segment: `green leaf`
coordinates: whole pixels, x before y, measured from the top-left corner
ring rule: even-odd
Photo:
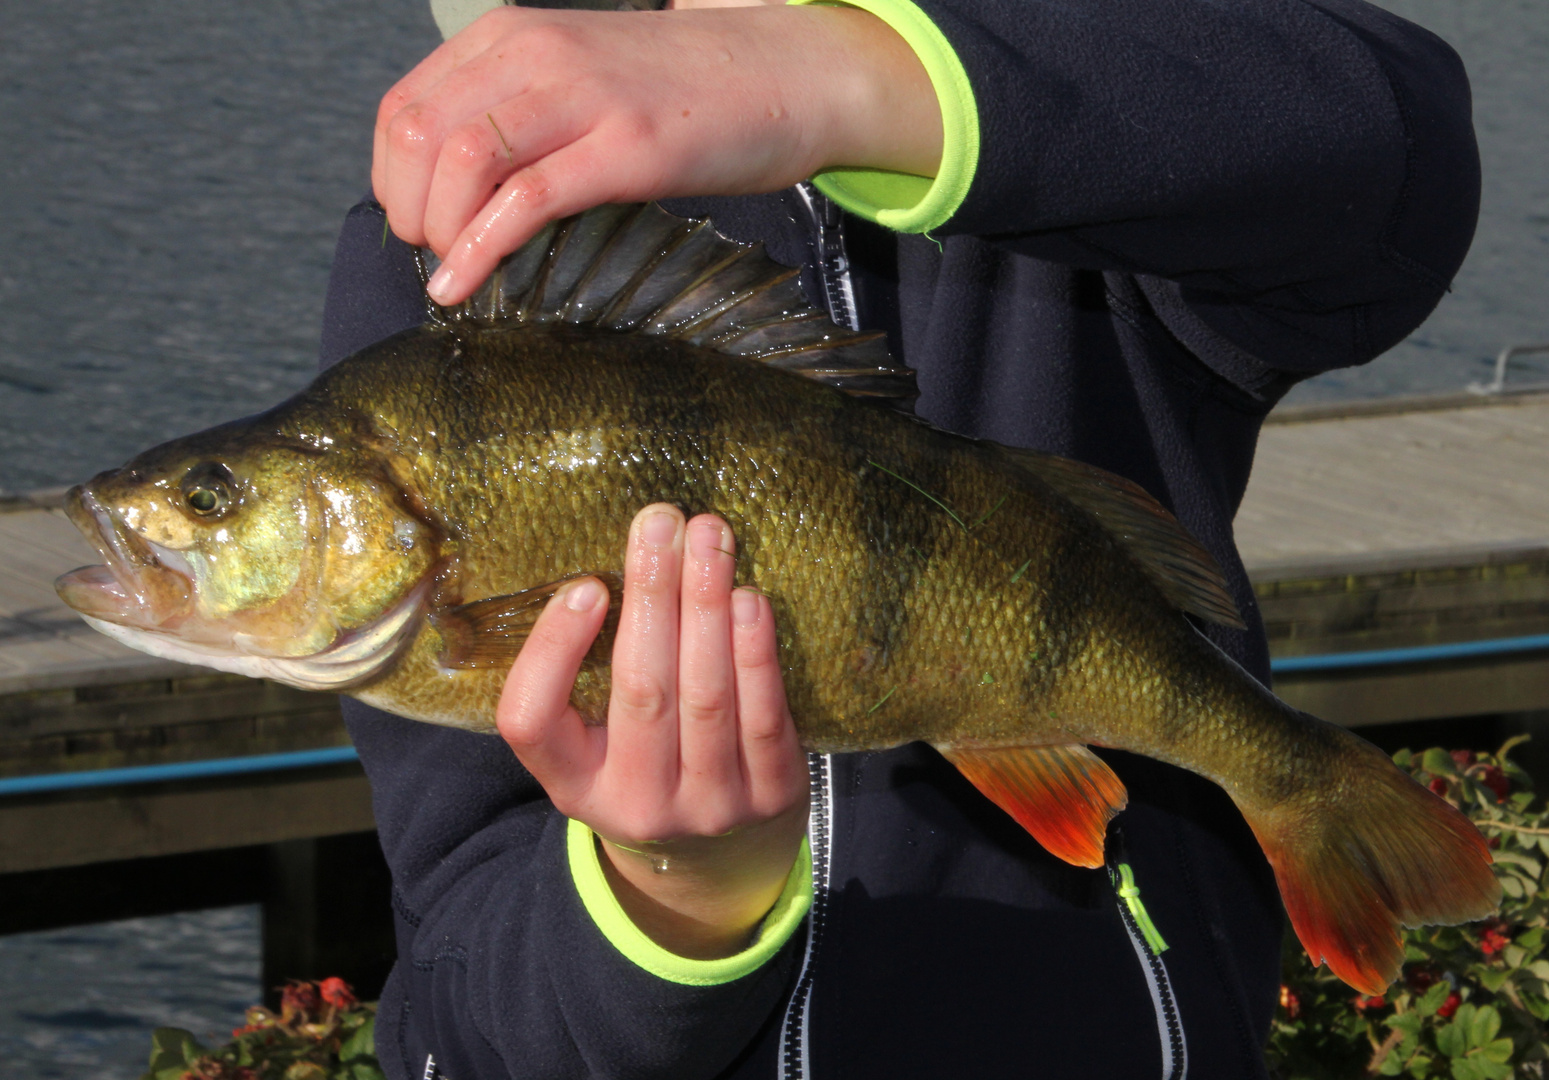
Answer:
[[[1467,1059],[1477,1075],[1484,1080],[1506,1080],[1511,1077],[1513,1071],[1510,1065],[1493,1062],[1481,1055],[1476,1054]]]
[[[340,1048],[339,1054],[341,1062],[349,1062],[357,1058],[374,1056],[374,1031],[375,1015],[373,1014],[360,1026]]]
[[[1543,946],[1544,927],[1534,927],[1516,936],[1515,942],[1522,947],[1535,952]],[[1549,841],[1549,837],[1545,837],[1544,840]]]
[[[1482,969],[1474,976],[1480,984],[1493,993],[1498,990],[1512,975],[1513,971],[1502,969]]]
[[[1421,765],[1426,771],[1439,776],[1456,776],[1458,771],[1450,753],[1440,748],[1434,747],[1424,751],[1421,760]]]
[[[1472,1006],[1464,1004],[1458,1011],[1459,1019],[1447,1024],[1436,1032],[1435,1041],[1438,1050],[1448,1058],[1459,1059],[1465,1055],[1468,1049],[1466,1035],[1467,1027],[1461,1018],[1466,1010],[1471,1010]]]
[[[385,1080],[385,1076],[376,1065],[363,1062],[356,1062],[349,1066],[348,1080]]]
[[[1509,897],[1516,899],[1522,898],[1525,891],[1520,878],[1510,874],[1502,874],[1499,879],[1503,892]]]
[[[191,1064],[193,1059],[206,1052],[191,1033],[183,1029],[171,1028],[156,1028],[152,1035],[152,1049],[149,1062],[152,1073],[175,1067],[185,1069]]]
[[[1486,1080],[1479,1067],[1479,1063],[1476,1059],[1466,1058],[1452,1061],[1451,1072],[1455,1080]]]
[[[1514,1042],[1509,1038],[1499,1038],[1489,1043],[1482,1048],[1481,1053],[1487,1059],[1496,1063],[1508,1063],[1514,1051]]]
[[[1387,1026],[1393,1030],[1400,1030],[1412,1037],[1417,1037],[1423,1021],[1421,1015],[1415,1011],[1411,1011],[1401,1014],[1396,1014],[1388,1019]],[[1442,983],[1444,987],[1448,984]]]
[[[1414,1011],[1423,1016],[1429,1016],[1434,1015],[1444,1002],[1451,991],[1451,985],[1442,979],[1430,987],[1416,1003]],[[1416,1016],[1415,1022],[1417,1029],[1419,1020]]]
[[[1496,864],[1507,863],[1519,866],[1530,871],[1534,879],[1542,874],[1542,864],[1537,860],[1522,854],[1506,850],[1498,850],[1493,853]]]
[[[1485,1005],[1479,1007],[1472,1018],[1468,1034],[1468,1044],[1471,1049],[1482,1047],[1494,1040],[1498,1033],[1501,1025],[1501,1018],[1498,1011],[1493,1006]]]

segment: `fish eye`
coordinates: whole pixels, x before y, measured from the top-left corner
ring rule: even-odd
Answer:
[[[181,487],[186,505],[196,514],[202,517],[218,517],[233,505],[234,499],[235,480],[224,466],[214,463],[203,463],[192,468],[184,477]]]

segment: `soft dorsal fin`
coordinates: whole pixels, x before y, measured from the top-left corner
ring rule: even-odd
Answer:
[[[1140,486],[1120,476],[1081,462],[1016,448],[1000,447],[1009,458],[1092,515],[1129,551],[1171,604],[1214,623],[1241,629],[1246,628],[1220,569],[1212,556],[1168,511]]]
[[[1074,865],[1093,868],[1103,865],[1106,829],[1109,820],[1127,805],[1127,790],[1109,766],[1083,745],[1071,745],[989,748],[943,748],[939,749],[978,790],[1016,820],[1051,853]]]
[[[675,338],[727,354],[760,360],[858,396],[879,399],[908,411],[918,394],[914,372],[892,361],[882,332],[856,332],[836,326],[825,313],[805,301],[795,269],[779,265],[766,255],[761,244],[744,245],[720,235],[708,222],[679,218],[653,204],[607,205],[549,224],[522,248],[507,258],[468,302],[445,309],[432,305],[432,317],[443,325],[487,327],[558,322],[579,327]],[[436,261],[429,251],[421,251],[421,269],[427,276]]]

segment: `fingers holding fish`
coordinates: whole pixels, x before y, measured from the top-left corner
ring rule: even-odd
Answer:
[[[940,156],[941,120],[934,90],[913,50],[879,18],[855,9],[767,6],[641,13],[504,9],[489,13],[400,82],[382,103],[377,122],[373,185],[395,231],[409,243],[431,242],[445,264],[431,295],[447,305],[466,298],[499,261],[555,218],[605,203],[714,193],[731,194],[778,190],[831,165],[867,166],[929,174]]]
[[[687,526],[681,593],[678,687],[680,779],[678,800],[690,815],[693,832],[720,835],[746,822],[747,786],[739,749],[737,688],[732,659],[730,597],[736,565],[731,529],[718,518],[706,515],[694,518]]]
[[[749,588],[735,589],[731,596],[733,654],[742,762],[748,785],[749,808],[754,818],[770,818],[806,807],[809,794],[809,777],[806,760],[787,701],[779,659],[772,606],[768,598]]]
[[[642,839],[662,839],[682,830],[674,800],[680,772],[677,689],[679,664],[679,602],[684,536],[684,516],[673,506],[658,504],[644,508],[632,522],[625,562],[624,589],[611,672],[612,685],[608,716],[608,753],[599,782],[617,816],[602,832]]]
[[[498,732],[562,811],[569,813],[584,802],[606,753],[606,731],[587,727],[568,699],[581,664],[603,623],[608,607],[608,590],[594,578],[582,578],[555,595],[540,616],[511,669],[495,714]]]
[[[379,104],[373,134],[372,186],[401,238],[416,244],[417,229],[409,228],[411,214],[423,212],[423,200],[398,198],[401,192],[426,191],[444,136],[458,124],[477,116],[524,89],[521,67],[513,63],[502,64],[496,71],[474,68],[484,79],[473,100],[449,80],[488,52],[491,45],[510,32],[512,22],[532,17],[525,8],[501,8],[486,14],[437,48],[389,90]]]
[[[450,254],[464,230],[483,232],[477,225],[481,210],[502,203],[502,197],[521,184],[506,184],[586,135],[584,125],[566,100],[551,94],[522,94],[466,121],[448,134],[430,180],[421,221],[426,244],[444,255]],[[537,223],[540,227],[549,216],[540,213]]]

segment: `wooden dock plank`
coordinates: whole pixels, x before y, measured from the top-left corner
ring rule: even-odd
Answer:
[[[0,874],[295,840],[370,830],[374,828],[368,783],[357,765],[273,775],[255,775],[227,781],[94,790],[47,797],[0,799]]]
[[[1239,547],[1248,565],[1374,553],[1529,543],[1549,539],[1549,400],[1537,396],[1476,408],[1320,419],[1297,423],[1268,424],[1263,431],[1250,484],[1235,525]]]

